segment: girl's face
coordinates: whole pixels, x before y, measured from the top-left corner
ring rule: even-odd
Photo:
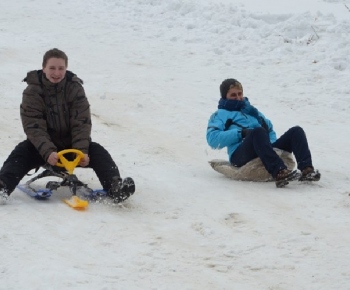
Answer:
[[[226,98],[229,100],[235,100],[242,101],[243,99],[243,91],[241,89],[234,87],[232,87],[227,93]]]
[[[65,60],[60,58],[49,58],[45,66],[44,68],[43,66],[43,71],[50,82],[55,84],[58,83],[64,79],[66,72],[67,68],[65,62]]]

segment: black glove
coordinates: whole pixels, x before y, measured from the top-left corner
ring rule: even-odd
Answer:
[[[251,133],[252,129],[247,129],[243,128],[241,132],[242,139],[246,138],[247,136]]]
[[[261,116],[259,119],[259,122],[262,128],[263,127],[268,133],[269,131],[269,129],[267,124],[263,118]]]

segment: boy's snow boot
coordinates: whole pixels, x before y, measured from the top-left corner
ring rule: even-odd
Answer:
[[[113,180],[111,188],[109,192],[109,195],[116,203],[120,203],[124,201],[130,197],[135,191],[135,184],[133,179],[129,177],[128,177],[123,180],[122,178],[118,177],[114,177]]]
[[[289,181],[296,180],[300,178],[300,175],[297,170],[292,171],[292,170],[287,169],[283,169],[279,171],[275,179],[276,187],[280,188],[284,187],[289,184]]]
[[[319,181],[321,176],[321,175],[318,170],[314,170],[314,168],[312,167],[307,167],[302,170],[302,174],[300,178],[299,177],[299,181]]]
[[[121,191],[122,193],[127,192],[128,195],[129,193],[129,196],[134,194],[135,190],[135,185],[134,180],[130,177],[126,177],[123,181]]]
[[[5,204],[9,196],[9,195],[6,189],[6,185],[0,180],[0,204]]]

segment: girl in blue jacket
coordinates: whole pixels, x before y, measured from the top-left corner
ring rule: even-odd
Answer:
[[[241,167],[253,159],[259,157],[267,171],[275,178],[277,187],[283,187],[288,184],[288,181],[298,179],[301,181],[316,181],[320,180],[320,175],[319,171],[314,169],[310,152],[306,136],[304,131],[301,127],[297,126],[291,128],[279,138],[277,138],[271,122],[249,102],[248,98],[243,96],[243,88],[240,82],[235,79],[225,79],[220,86],[221,99],[219,100],[218,109],[209,119],[206,137],[208,144],[214,149],[220,149],[227,147],[228,156],[232,166]],[[297,167],[301,172],[289,170],[282,160],[272,148],[277,148],[294,154],[297,162]]]

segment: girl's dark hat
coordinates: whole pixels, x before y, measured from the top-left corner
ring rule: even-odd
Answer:
[[[241,90],[243,91],[243,88],[240,82],[235,79],[227,79],[223,81],[220,86],[220,90],[221,98],[226,99],[227,92],[228,92],[230,88],[236,87]]]

